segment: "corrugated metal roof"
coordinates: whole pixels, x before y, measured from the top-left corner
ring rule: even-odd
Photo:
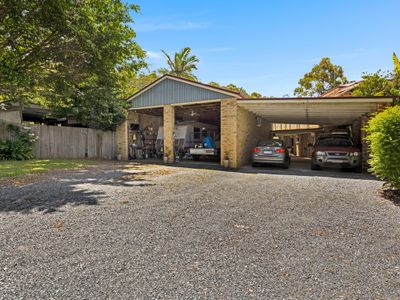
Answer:
[[[391,97],[334,97],[327,98],[321,97],[319,98],[263,99],[256,99],[250,100],[242,99],[237,102],[239,106],[273,123],[311,124],[330,125],[346,125],[350,124],[355,120],[364,114],[377,111],[383,105],[390,105],[393,100]]]
[[[347,96],[351,96],[353,90],[359,85],[361,81],[357,81],[349,83],[340,85],[327,91],[327,92],[320,96],[323,97],[334,97]]]
[[[144,88],[129,98],[132,108],[159,106],[170,104],[194,102],[216,100],[230,98],[241,98],[241,94],[221,88],[208,85],[201,83],[170,75],[165,75]]]

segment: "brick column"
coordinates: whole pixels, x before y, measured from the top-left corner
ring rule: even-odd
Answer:
[[[126,120],[120,124],[116,129],[116,136],[117,150],[117,154],[120,154],[122,160],[128,160],[128,121]]]
[[[358,146],[359,144],[360,146],[362,142],[361,139],[361,118],[356,119],[358,120],[353,121],[352,126],[351,124],[352,134],[353,143]]]
[[[300,157],[301,155],[301,147],[300,142],[301,140],[299,135],[296,135],[295,138],[295,150],[296,154],[295,152],[296,157]]]
[[[364,170],[368,170],[369,166],[368,162],[369,156],[369,147],[367,142],[365,141],[366,133],[363,129],[369,120],[370,116],[369,114],[365,114],[367,115],[363,115],[360,119],[360,137],[361,141],[362,161],[362,166]]]
[[[168,163],[173,163],[175,159],[174,154],[174,139],[173,135],[175,124],[175,110],[173,106],[169,105],[165,105],[163,109],[164,113],[163,123],[164,129],[164,156],[168,156]]]
[[[225,158],[229,158],[229,167],[234,168],[238,168],[237,151],[237,109],[237,99],[222,99],[221,102],[221,166]]]

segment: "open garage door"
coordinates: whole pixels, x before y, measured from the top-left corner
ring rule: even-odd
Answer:
[[[269,122],[276,123],[309,124],[332,125],[343,125],[350,124],[365,114],[374,112],[380,109],[384,105],[392,103],[392,98],[383,97],[361,98],[362,97],[340,98],[334,98],[280,98],[258,99],[242,99],[238,100],[238,105],[243,108],[263,118]]]

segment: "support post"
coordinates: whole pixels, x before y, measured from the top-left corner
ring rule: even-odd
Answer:
[[[116,129],[116,135],[117,151],[117,155],[120,155],[120,159],[123,160],[128,160],[128,122],[125,118],[125,121],[120,124]]]
[[[221,162],[220,160],[221,165],[224,165],[224,160],[229,160],[229,168],[238,168],[237,153],[237,103],[236,99],[222,99],[221,102],[221,142]]]
[[[175,110],[173,106],[171,105],[165,105],[163,110],[163,114],[164,136],[164,156],[167,156],[167,162],[172,164],[175,160],[174,151],[174,138],[173,133],[174,135],[175,119]]]
[[[369,148],[368,144],[365,139],[366,137],[366,133],[363,128],[364,128],[369,120],[370,116],[369,114],[364,114],[360,119],[360,134],[362,157],[362,166],[363,170],[368,170],[369,166],[368,162],[369,156]]]

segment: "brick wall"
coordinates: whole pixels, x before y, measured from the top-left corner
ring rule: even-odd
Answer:
[[[261,125],[259,128],[257,125],[257,116],[254,114],[238,106],[237,115],[237,166],[239,167],[247,164],[251,162],[251,149],[255,147],[260,140],[271,138],[271,124],[266,122],[264,119],[261,119]]]
[[[120,124],[116,129],[116,137],[117,151],[117,155],[120,154],[122,160],[128,160],[128,121],[126,120]]]
[[[260,128],[257,125],[256,115],[238,106],[236,99],[225,99],[221,101],[221,165],[226,157],[229,159],[229,167],[233,168],[237,168],[249,163],[251,159],[251,149],[256,146],[260,139],[270,138],[271,130],[271,124],[262,119]]]
[[[363,129],[363,128],[367,123],[370,117],[370,116],[368,113],[360,118],[360,137],[362,156],[362,165],[364,170],[368,170],[369,166],[368,162],[369,156],[369,147],[366,141],[365,142],[366,133]]]
[[[352,138],[354,145],[358,145],[357,146],[361,145],[361,119],[363,118],[360,118],[354,121],[353,122],[351,126],[352,134]]]
[[[128,155],[129,151],[128,144],[128,128],[130,123],[133,123],[138,122],[139,118],[138,113],[130,111],[126,114],[126,118],[124,122],[119,125],[116,129],[116,134],[117,154],[121,154],[121,159],[124,160],[128,160]]]

